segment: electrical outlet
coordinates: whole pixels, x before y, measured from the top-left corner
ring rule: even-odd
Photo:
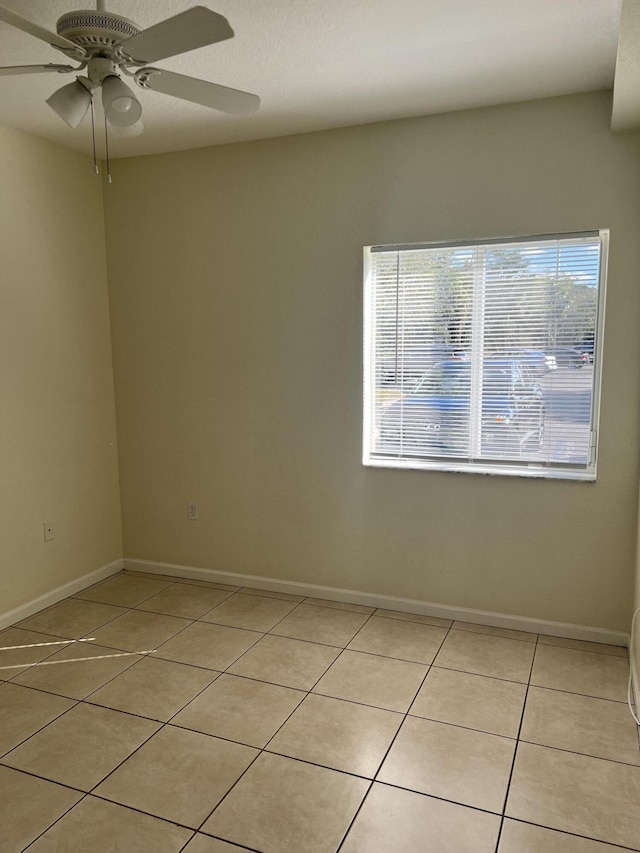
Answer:
[[[198,503],[194,501],[188,501],[187,504],[187,516],[188,520],[198,521],[199,515]]]
[[[45,542],[51,541],[55,539],[55,533],[54,526],[52,522],[43,522],[44,538]]]

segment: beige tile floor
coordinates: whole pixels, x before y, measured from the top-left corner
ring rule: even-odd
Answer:
[[[640,849],[640,754],[637,729],[626,707],[628,663],[625,649],[359,606],[169,577],[123,572],[0,633],[0,853],[179,853],[423,853],[610,853]]]

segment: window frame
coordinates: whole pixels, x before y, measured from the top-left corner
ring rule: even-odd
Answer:
[[[362,464],[367,467],[524,477],[530,478],[595,482],[597,474],[598,440],[601,406],[602,368],[610,231],[605,228],[586,231],[462,240],[370,245],[363,248],[363,443]],[[589,449],[589,458],[585,465],[562,463],[556,464],[503,460],[498,463],[488,460],[471,460],[453,457],[447,458],[385,456],[375,449],[372,415],[374,411],[376,390],[374,350],[375,346],[372,268],[372,256],[379,252],[398,252],[425,249],[456,249],[468,247],[508,246],[516,243],[583,238],[599,238],[600,248],[598,275],[598,290],[594,336],[593,371]]]

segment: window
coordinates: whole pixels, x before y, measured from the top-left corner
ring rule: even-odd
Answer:
[[[608,231],[479,242],[367,247],[365,253],[364,406],[364,465],[474,472],[595,480],[601,344]]]

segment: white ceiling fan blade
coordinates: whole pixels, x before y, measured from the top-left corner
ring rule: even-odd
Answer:
[[[260,104],[260,98],[256,95],[176,73],[154,68],[145,68],[136,73],[136,81],[143,87],[168,95],[228,113],[237,114],[246,114],[257,111]]]
[[[44,64],[42,65],[8,66],[4,67],[0,67],[0,76],[53,72],[64,73],[76,70],[74,67],[66,65],[50,64]]]
[[[53,46],[64,50],[71,49],[77,53],[80,48],[72,42],[28,20],[23,18],[12,11],[4,7],[0,6],[0,20],[44,41]]]
[[[122,42],[121,46],[128,56],[141,63],[148,63],[186,52],[233,37],[234,33],[225,17],[203,6],[196,6],[177,15],[163,21]]]

